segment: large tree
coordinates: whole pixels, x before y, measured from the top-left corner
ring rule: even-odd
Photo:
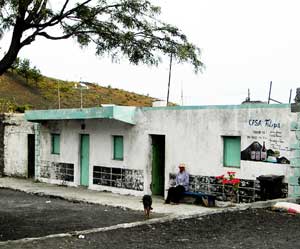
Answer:
[[[118,58],[125,55],[131,63],[137,64],[141,62],[148,64],[156,64],[160,62],[160,54],[171,54],[181,62],[190,62],[194,67],[195,71],[200,71],[203,65],[200,59],[200,49],[188,41],[185,35],[176,27],[162,22],[157,19],[160,13],[160,8],[151,4],[149,0],[53,0],[0,0],[0,39],[10,30],[12,31],[12,36],[10,44],[6,52],[0,62],[0,75],[10,68],[16,59],[19,52],[23,47],[31,44],[37,37],[41,37],[52,40],[58,40],[71,38],[75,38],[81,46],[86,46],[93,42],[96,46],[96,55],[102,55],[107,52],[114,58]]]

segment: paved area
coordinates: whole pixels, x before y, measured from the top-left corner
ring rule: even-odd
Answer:
[[[107,205],[115,207],[119,207],[128,208],[132,210],[143,210],[141,201],[141,197],[116,194],[108,192],[101,192],[79,187],[68,187],[38,182],[32,180],[15,178],[8,177],[0,178],[0,188],[7,188],[22,191],[29,193],[52,196],[60,197],[67,200],[76,201],[81,201],[89,203]],[[200,205],[183,204],[177,205],[165,205],[162,197],[153,197],[153,212],[177,216],[190,215],[209,212],[219,209],[220,208],[207,208]]]
[[[115,194],[110,192],[102,192],[79,187],[68,187],[33,181],[35,180],[27,179],[8,177],[0,177],[0,188],[7,188],[22,191],[28,193],[35,194],[58,197],[72,201],[77,201],[96,204],[106,205],[114,207],[118,207],[127,208],[133,210],[142,211],[143,209],[141,201],[141,197],[126,195]],[[264,201],[252,203],[237,204],[228,206],[228,202],[223,206],[224,203],[220,203],[217,207],[209,207],[209,208],[199,205],[186,204],[174,205],[166,205],[163,198],[153,196],[153,213],[163,214],[174,217],[189,217],[214,213],[218,213],[228,209],[236,209],[241,210],[249,208],[261,208],[270,207],[278,201],[283,201],[296,202],[296,198],[289,198]]]

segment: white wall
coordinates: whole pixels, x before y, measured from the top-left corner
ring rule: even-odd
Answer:
[[[24,114],[6,114],[4,122],[5,122],[4,139],[4,174],[10,176],[16,176],[27,177],[28,167],[28,134],[34,134],[33,123],[28,122],[24,120]]]
[[[215,176],[223,174],[229,171],[236,171],[236,176],[240,178],[249,179],[256,179],[257,176],[267,174],[284,175],[288,175],[289,164],[277,164],[261,162],[247,161],[241,161],[241,168],[233,168],[223,167],[223,141],[222,136],[241,136],[241,150],[243,150],[254,141],[265,142],[267,148],[280,151],[281,155],[290,159],[290,152],[289,147],[291,138],[290,126],[290,122],[296,118],[295,114],[291,113],[289,107],[283,108],[240,108],[238,106],[230,108],[223,107],[195,108],[183,110],[181,108],[170,110],[155,108],[151,110],[141,111],[138,116],[145,116],[146,121],[142,126],[147,134],[166,134],[166,160],[165,158],[166,171],[165,178],[168,179],[170,172],[176,173],[178,164],[182,162],[187,163],[187,169],[192,175]],[[280,124],[280,127],[270,127],[264,123],[266,119],[271,119],[273,123]],[[252,120],[262,120],[261,123],[257,121],[255,126]],[[278,137],[273,137],[276,132]],[[166,180],[166,189],[168,183]]]
[[[166,140],[165,149],[165,187],[168,187],[169,173],[176,173],[178,164],[182,162],[187,163],[187,169],[192,175],[213,176],[220,175],[233,170],[237,172],[237,177],[245,179],[255,179],[260,175],[270,174],[287,175],[289,165],[249,161],[241,161],[241,168],[233,168],[223,167],[223,141],[222,136],[241,136],[241,150],[243,150],[254,141],[265,142],[267,148],[279,150],[281,155],[290,159],[289,145],[291,140],[290,123],[297,116],[290,112],[290,107],[278,108],[278,106],[270,108],[264,108],[245,108],[245,106],[201,107],[155,108],[137,109],[136,118],[136,125],[130,125],[114,120],[103,119],[85,120],[85,130],[80,129],[83,121],[75,120],[71,121],[49,122],[41,128],[41,161],[50,161],[71,163],[75,164],[75,186],[80,184],[80,164],[79,158],[80,134],[90,134],[90,181],[89,188],[100,190],[107,190],[119,193],[141,195],[142,192],[92,184],[93,165],[131,169],[139,169],[144,171],[144,193],[150,193],[151,173],[151,147],[150,134],[156,134],[165,135]],[[117,161],[112,159],[112,135],[124,135],[124,161]],[[50,151],[51,145],[50,132],[61,132],[61,155],[51,155]],[[272,120],[278,127],[269,127],[266,123],[266,119]],[[252,120],[262,120],[256,122]]]
[[[139,143],[141,143],[147,136],[141,133],[144,133],[130,125],[114,120],[90,119],[92,120],[85,120],[85,130],[80,129],[83,121],[76,120],[64,121],[50,121],[41,126],[41,136],[40,157],[41,163],[50,162],[61,162],[74,164],[75,185],[80,185],[80,134],[89,134],[90,138],[90,168],[89,172],[90,188],[101,190],[108,190],[120,193],[143,194],[138,191],[128,190],[124,191],[123,189],[101,186],[92,184],[93,174],[93,165],[98,166],[135,169],[140,169],[144,170],[146,158],[145,151],[140,149]],[[120,135],[124,136],[124,161],[113,160],[113,151],[112,136],[114,135]],[[51,133],[56,133],[56,132],[60,133],[61,142],[60,147],[61,151],[59,155],[51,154]],[[61,181],[50,179],[41,179],[51,183],[61,183]]]

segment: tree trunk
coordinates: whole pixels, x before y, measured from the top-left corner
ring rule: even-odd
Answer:
[[[0,62],[0,75],[1,75],[7,71],[11,66],[14,62],[22,46],[21,45],[21,40],[24,29],[24,20],[20,18],[17,18],[12,37],[10,46],[8,51],[5,55]]]

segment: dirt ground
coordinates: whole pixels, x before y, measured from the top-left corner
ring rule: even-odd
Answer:
[[[212,248],[225,249],[229,248],[234,249],[268,249],[272,248],[281,249],[293,249],[300,248],[300,215],[291,215],[286,213],[276,212],[266,209],[251,209],[243,211],[222,213],[190,219],[180,220],[158,224],[146,225],[132,228],[120,229],[86,235],[83,239],[77,237],[55,238],[37,241],[22,243],[12,243],[0,246],[3,248],[17,248],[15,249],[40,248],[54,249],[63,248],[65,249],[94,248],[130,249],[135,248],[200,248],[204,249]],[[141,214],[126,210],[116,210],[109,208],[108,212],[103,210],[109,207],[100,207],[96,205],[87,208],[91,210],[95,208],[89,215],[93,215],[91,222],[97,217],[105,217],[107,225],[110,221],[121,223],[121,219],[128,216],[128,220],[141,216]],[[42,217],[37,220],[46,219],[47,229],[51,226],[56,227],[60,220],[60,214],[55,219],[55,215],[48,216],[41,211]],[[19,229],[17,225],[19,223],[14,224],[14,219],[8,219],[5,227],[15,231],[26,229],[26,227]],[[71,203],[62,205],[68,209],[74,210],[77,204]],[[42,201],[36,203],[43,209],[43,205],[46,205],[47,198]],[[5,212],[2,206],[2,199],[1,202],[1,218]],[[43,221],[35,222],[36,217],[31,220],[34,225]],[[3,221],[1,220],[1,224],[0,231],[3,231]],[[70,229],[74,222],[72,218],[70,221]],[[22,218],[22,214],[17,214],[20,220]],[[102,215],[100,209],[103,208],[102,212],[107,216]],[[77,217],[75,212],[71,218]],[[87,220],[87,216],[81,220],[83,221]],[[30,205],[25,200],[25,204]],[[97,211],[97,215],[92,213]],[[66,228],[68,224],[63,225]],[[31,231],[30,224],[28,225]]]
[[[144,220],[143,212],[129,210],[102,205],[97,205],[82,203],[76,203],[56,198],[27,194],[22,192],[5,189],[0,189],[0,241],[14,240],[23,238],[34,237],[39,237],[48,235],[87,229],[110,226],[122,223],[135,222],[133,221]],[[157,214],[152,217],[158,217]]]

